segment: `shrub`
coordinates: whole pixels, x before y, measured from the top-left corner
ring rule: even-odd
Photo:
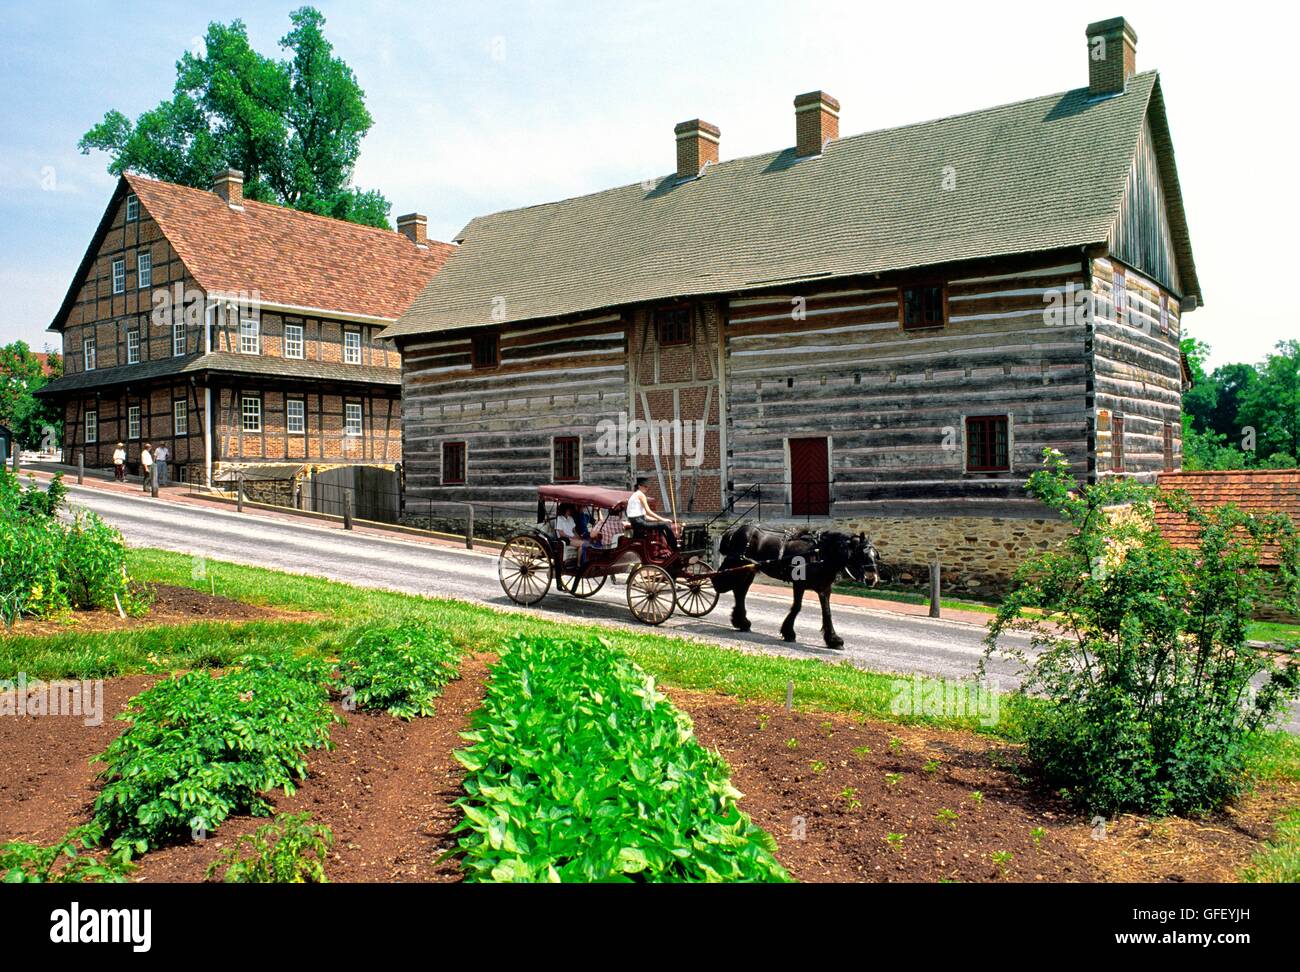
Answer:
[[[205,875],[209,879],[224,867],[224,882],[229,883],[328,883],[324,869],[327,854],[333,843],[333,835],[329,827],[310,823],[311,813],[283,814],[276,816],[273,822],[258,828],[253,834],[241,836],[235,847],[227,848],[218,860],[211,864]]]
[[[198,829],[213,830],[232,813],[267,814],[271,807],[260,794],[279,786],[287,795],[295,791],[294,781],[306,776],[306,753],[329,745],[329,728],[337,719],[328,703],[327,669],[321,662],[287,655],[266,657],[249,656],[225,675],[191,672],[164,680],[132,699],[122,718],[132,723],[96,760],[106,765],[101,775],[106,782],[95,804],[95,819],[113,841],[114,850],[127,856],[147,851],[164,839]]]
[[[147,607],[148,601],[144,591],[131,585],[125,572],[126,547],[121,534],[93,513],[78,513],[73,522],[64,530],[59,570],[62,585],[71,606],[78,608],[115,608],[118,601],[128,613],[140,613]]]
[[[0,881],[7,883],[90,883],[94,882],[123,883],[134,866],[110,854],[101,861],[80,852],[96,845],[102,835],[101,830],[93,824],[73,829],[60,840],[50,845],[42,845],[23,842],[10,842],[0,846]]]
[[[459,653],[441,634],[416,621],[407,621],[395,626],[375,626],[362,629],[341,653],[338,667],[340,682],[349,689],[358,708],[383,710],[403,719],[432,715],[435,710],[434,700],[440,696],[445,685],[457,676]]]
[[[1195,813],[1217,809],[1237,795],[1244,783],[1246,750],[1251,734],[1273,722],[1300,687],[1300,668],[1276,663],[1271,655],[1248,646],[1245,632],[1257,605],[1280,595],[1293,606],[1300,596],[1300,552],[1293,524],[1284,515],[1254,515],[1230,506],[1206,512],[1195,509],[1184,495],[1169,494],[1126,478],[1110,478],[1078,488],[1061,454],[1047,451],[1043,468],[1032,475],[1026,488],[1072,523],[1077,531],[1057,547],[1031,558],[1016,572],[1011,592],[990,625],[985,658],[996,649],[1004,632],[1023,629],[1032,633],[1032,651],[1004,649],[1023,663],[1027,676],[1021,691],[1045,696],[1049,704],[1026,707],[1027,752],[1049,786],[1066,788],[1090,810]],[[1194,548],[1173,548],[1155,526],[1157,504],[1186,517],[1198,536]],[[1262,569],[1259,558],[1267,548],[1280,562],[1275,570]],[[1042,617],[1025,611],[1031,605],[1044,609]]]
[[[464,735],[473,745],[456,756],[468,771],[461,800],[463,866],[470,881],[787,881],[789,877],[774,857],[775,841],[738,809],[725,762],[695,741],[689,720],[656,691],[650,677],[602,641],[577,642],[542,637],[512,640],[494,673],[473,731]]]

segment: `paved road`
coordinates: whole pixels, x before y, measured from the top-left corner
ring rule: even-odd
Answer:
[[[459,599],[566,620],[579,620],[646,629],[629,616],[623,586],[609,583],[593,598],[581,601],[553,590],[536,608],[520,608],[506,598],[497,580],[495,551],[468,551],[405,540],[339,531],[310,524],[70,486],[69,501],[95,511],[122,531],[128,543],[338,580],[357,585]],[[675,614],[660,630],[747,650],[850,663],[874,671],[966,678],[974,674],[982,650],[983,626],[839,605],[834,606],[836,629],[847,642],[843,651],[830,651],[820,641],[820,613],[815,596],[807,599],[797,626],[798,642],[784,643],[777,632],[790,603],[787,595],[752,592],[747,602],[753,631],[738,633],[728,623],[731,598],[725,595],[711,616],[699,620]],[[1018,684],[1014,662],[994,657],[987,668],[992,686],[1007,691]],[[1290,731],[1300,731],[1300,709],[1293,707]]]

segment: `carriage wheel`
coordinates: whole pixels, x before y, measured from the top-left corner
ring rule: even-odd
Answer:
[[[714,584],[709,566],[700,559],[692,559],[685,567],[676,580],[676,599],[678,608],[690,617],[703,617],[709,614],[717,604],[719,594]]]
[[[585,573],[578,575],[566,575],[561,571],[556,578],[557,587],[578,598],[589,598],[602,588],[606,580],[606,575]]]
[[[499,559],[498,570],[501,586],[513,602],[526,606],[538,603],[549,589],[552,569],[550,556],[540,541],[533,537],[522,535],[512,538],[503,548]]]
[[[626,585],[629,610],[638,620],[651,625],[660,625],[672,615],[676,602],[673,580],[666,570],[656,565],[644,564],[629,574]]]

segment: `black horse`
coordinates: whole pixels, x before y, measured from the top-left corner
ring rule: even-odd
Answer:
[[[828,648],[841,648],[845,642],[834,631],[830,608],[830,591],[841,570],[855,580],[875,586],[879,581],[879,556],[869,537],[830,531],[786,533],[762,529],[751,525],[739,525],[722,535],[719,551],[723,559],[714,584],[719,592],[734,591],[735,601],[731,619],[734,627],[743,631],[751,629],[745,607],[745,598],[758,570],[769,576],[792,583],[794,588],[793,604],[780,630],[785,641],[795,641],[794,621],[800,611],[805,590],[816,591],[821,604],[823,637]]]

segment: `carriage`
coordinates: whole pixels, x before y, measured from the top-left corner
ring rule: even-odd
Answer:
[[[526,606],[540,603],[554,581],[556,588],[576,598],[588,598],[597,593],[611,576],[626,574],[626,597],[629,610],[636,619],[651,625],[663,624],[677,610],[694,618],[710,614],[719,599],[709,559],[710,544],[707,526],[685,525],[676,551],[671,549],[661,532],[638,529],[622,519],[629,493],[602,487],[556,484],[539,486],[537,526],[513,536],[503,545],[497,569],[503,590],[513,602]],[[559,508],[566,504],[588,519],[590,536],[605,536],[606,542],[569,543],[555,529]]]

